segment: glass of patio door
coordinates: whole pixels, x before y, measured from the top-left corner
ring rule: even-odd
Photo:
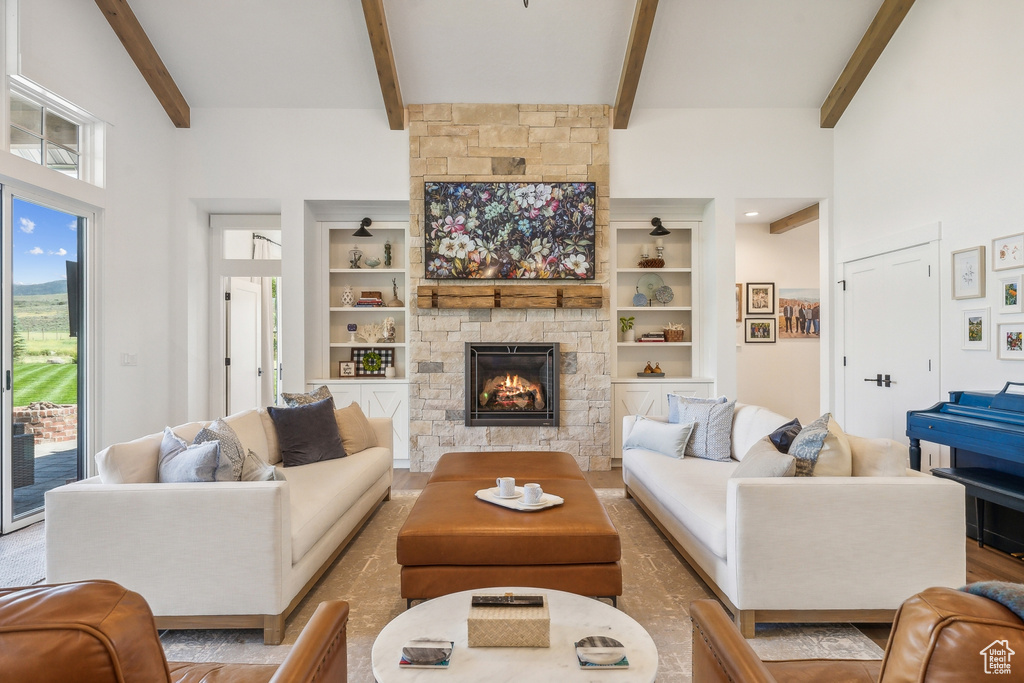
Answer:
[[[45,491],[83,477],[83,419],[84,373],[78,360],[84,361],[84,271],[82,259],[86,218],[12,196],[4,191],[3,322],[4,335],[3,364],[2,479],[2,532],[10,531],[42,519]]]

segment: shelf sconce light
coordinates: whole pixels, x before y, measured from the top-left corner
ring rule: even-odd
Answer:
[[[372,224],[372,220],[368,217],[364,217],[360,222],[360,226],[353,234],[354,237],[372,237],[372,235],[366,228]]]
[[[663,236],[671,233],[664,227],[660,218],[656,217],[651,220],[651,224],[656,227],[649,234],[653,236]]]

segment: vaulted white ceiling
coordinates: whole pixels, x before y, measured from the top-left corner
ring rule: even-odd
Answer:
[[[636,0],[531,0],[527,9],[521,0],[384,0],[402,95],[406,104],[439,102],[614,103]],[[383,105],[361,5],[358,0],[174,0],[128,0],[191,108],[377,108]],[[881,0],[660,0],[635,104],[635,108],[791,108],[820,106],[881,5]]]

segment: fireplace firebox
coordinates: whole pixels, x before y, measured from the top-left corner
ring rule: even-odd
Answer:
[[[465,393],[466,397],[465,426],[559,426],[559,343],[484,343],[466,342]]]

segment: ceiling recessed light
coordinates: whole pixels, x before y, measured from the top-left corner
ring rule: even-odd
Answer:
[[[753,217],[759,215],[759,212],[755,211],[750,211],[743,214],[748,217]]]

